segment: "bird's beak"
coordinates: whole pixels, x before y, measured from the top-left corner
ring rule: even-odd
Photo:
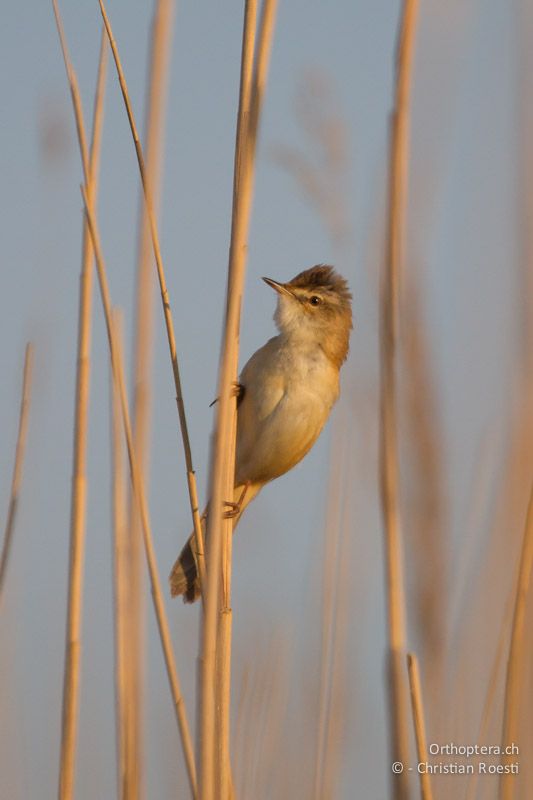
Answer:
[[[283,284],[272,279],[267,277],[263,277],[262,280],[279,294],[284,294],[292,296],[292,293],[286,284]]]

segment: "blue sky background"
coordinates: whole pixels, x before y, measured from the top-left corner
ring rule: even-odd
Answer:
[[[260,276],[286,280],[313,263],[335,263],[353,287],[355,324],[350,357],[343,371],[343,395],[327,429],[308,458],[290,474],[266,489],[250,508],[239,529],[234,552],[235,697],[246,666],[268,657],[282,660],[288,642],[291,708],[286,725],[298,737],[313,690],[320,640],[316,622],[332,428],[345,443],[352,596],[347,623],[346,698],[339,797],[384,797],[388,778],[383,687],[385,633],[379,508],[377,502],[377,286],[383,253],[388,131],[398,2],[281,0],[262,124],[242,326],[241,363],[273,333],[274,298]],[[2,797],[54,797],[57,775],[66,590],[76,327],[81,242],[81,172],[66,80],[50,3],[8,4],[0,28],[0,139],[2,279],[0,298],[0,358],[3,380],[0,395],[0,508],[6,509],[18,410],[18,390],[25,341],[36,342],[36,367],[27,462],[18,525],[0,627],[0,776]],[[456,558],[464,538],[481,447],[486,447],[489,475],[498,466],[508,433],[516,373],[522,248],[520,179],[522,172],[520,58],[530,27],[522,27],[519,3],[422,2],[413,93],[412,150],[406,272],[419,282],[430,347],[442,431],[448,517],[446,548]],[[229,243],[234,140],[242,24],[241,3],[182,3],[177,6],[170,80],[160,228],[196,469],[204,497]],[[77,795],[81,800],[112,797],[115,787],[112,658],[108,353],[99,299],[95,300],[82,695]],[[131,338],[139,183],[134,151],[114,71],[110,67],[106,103],[99,215],[113,301],[124,309],[128,344]],[[154,373],[151,512],[161,573],[165,576],[189,530],[186,484],[164,330],[157,305]],[[316,161],[321,157],[298,120],[298,97],[317,79],[324,88],[317,105],[343,123],[347,157],[334,189],[350,228],[343,246],[335,245],[322,219],[274,154],[283,146]],[[183,770],[151,608],[148,612],[147,798],[171,798],[183,783]],[[152,3],[113,0],[109,10],[137,118],[142,121]],[[61,3],[68,41],[82,92],[86,119],[90,121],[101,21],[97,3]],[[192,709],[198,610],[167,602],[186,695]],[[312,750],[299,762],[312,771]]]

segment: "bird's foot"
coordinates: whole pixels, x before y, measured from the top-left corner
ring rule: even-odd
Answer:
[[[224,501],[224,505],[228,510],[223,513],[223,519],[233,519],[239,516],[244,499],[249,486],[247,482],[243,487],[242,491],[237,501],[238,502],[228,501]]]
[[[232,392],[232,396],[237,397],[237,407],[244,397],[245,391],[245,387],[239,381],[233,382]]]
[[[245,390],[244,386],[238,381],[232,382],[231,396],[237,398],[237,407],[242,400],[244,396]],[[218,402],[219,398],[218,397],[211,402],[209,407],[214,406]]]
[[[232,519],[238,516],[240,511],[240,507],[239,503],[228,501],[224,501],[224,505],[228,510],[224,511],[223,515],[223,519]]]

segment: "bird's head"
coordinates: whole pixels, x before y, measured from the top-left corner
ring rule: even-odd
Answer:
[[[274,317],[277,326],[282,334],[311,343],[316,342],[324,351],[329,358],[340,367],[348,353],[350,331],[352,327],[351,296],[346,280],[329,265],[317,265],[300,273],[287,283],[281,283],[269,278],[262,279],[278,293],[278,302]]]

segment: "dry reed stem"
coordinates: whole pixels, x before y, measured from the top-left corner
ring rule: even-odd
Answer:
[[[333,444],[330,460],[331,468],[328,495],[328,509],[324,542],[322,592],[322,623],[321,664],[319,690],[319,702],[316,744],[313,794],[314,800],[324,797],[324,784],[326,749],[331,714],[333,670],[333,642],[337,612],[338,596],[337,590],[338,586],[340,563],[341,510],[342,494],[341,490],[344,461],[339,438]]]
[[[128,561],[129,551],[127,535],[127,495],[124,469],[123,448],[120,423],[120,401],[115,382],[111,381],[111,392],[112,499],[113,511],[113,549],[114,597],[115,672],[116,722],[118,774],[117,796],[123,800],[130,798],[137,789],[136,771],[131,769],[131,763],[128,758],[128,738],[131,730],[130,717],[133,711],[130,702],[128,676],[131,666],[129,658],[130,654],[128,639],[131,633],[131,621],[132,609],[128,590],[129,570]],[[116,311],[113,316],[114,335],[119,349],[119,358],[123,360],[121,317]]]
[[[203,536],[199,510],[196,482],[182,392],[174,329],[160,246],[154,206],[146,171],[143,153],[124,75],[116,44],[103,0],[98,0],[115,62],[117,73],[134,142],[142,184],[146,210],[155,258],[174,379],[178,412],[186,464],[188,489],[197,550],[200,582],[205,581],[205,566]]]
[[[302,84],[296,96],[296,117],[312,148],[312,157],[308,156],[299,149],[283,145],[276,146],[272,152],[274,160],[292,176],[303,196],[316,211],[322,220],[337,253],[342,254],[351,237],[345,182],[349,171],[347,148],[347,128],[337,108],[332,90],[320,73],[311,73]]]
[[[492,665],[488,683],[478,732],[476,742],[480,745],[484,744],[487,740],[487,736],[491,715],[494,711],[497,691],[500,668],[503,658],[507,641],[507,634],[511,626],[512,616],[512,601],[514,592],[511,592],[507,600],[506,605],[505,612],[502,618],[497,646]],[[465,800],[475,800],[479,773],[476,771],[469,776],[465,796]]]
[[[245,798],[260,795],[260,790],[257,775],[262,752],[261,746],[264,742],[264,726],[269,706],[273,693],[277,688],[279,674],[274,660],[275,646],[271,639],[266,650],[263,642],[263,653],[258,657],[259,653],[255,654],[257,662],[253,673],[246,711],[246,727],[243,751],[240,755],[239,774],[239,797]]]
[[[216,653],[217,664],[216,671],[216,711],[217,773],[222,787],[228,787],[227,793],[229,797],[233,797],[233,781],[231,773],[230,750],[231,644],[232,620],[231,597],[231,574],[233,525],[229,519],[224,525],[222,545],[222,596],[220,612],[218,618]],[[237,418],[236,408],[232,422],[231,441],[235,443]],[[228,488],[229,496],[232,496],[232,480]],[[230,456],[234,460],[234,452]]]
[[[444,609],[446,605],[447,571],[447,541],[445,537],[442,456],[442,436],[439,424],[437,396],[433,376],[433,363],[426,320],[422,311],[419,293],[414,277],[407,280],[405,299],[403,365],[408,431],[408,442],[411,466],[411,482],[410,500],[406,509],[406,518],[408,526],[406,547],[413,564],[415,575],[414,597],[415,619],[421,638],[420,658],[425,667],[426,690],[431,697],[437,697],[443,664],[444,630]]]
[[[340,523],[340,535],[336,582],[335,612],[332,635],[331,650],[331,673],[329,709],[326,724],[326,733],[324,753],[323,775],[324,797],[337,797],[339,790],[340,766],[342,762],[342,744],[345,734],[346,705],[348,700],[348,686],[346,677],[347,665],[347,641],[350,628],[352,608],[349,597],[353,578],[352,573],[353,559],[351,549],[351,534],[353,529],[350,518],[346,493],[343,499]],[[344,460],[345,474],[348,467],[346,456]],[[346,480],[344,487],[346,491]]]
[[[403,260],[407,189],[409,115],[411,71],[418,6],[418,0],[404,0],[397,58],[395,104],[391,122],[389,208],[387,254],[382,286],[380,338],[381,359],[380,396],[380,485],[385,541],[386,581],[389,646],[389,707],[391,760],[407,763],[409,759],[408,708],[405,668],[405,605],[398,469],[396,361],[400,275]],[[392,790],[396,800],[407,800],[409,787],[408,773],[405,769],[401,774],[393,777]]]
[[[248,667],[246,667],[243,672],[238,683],[238,695],[234,729],[234,746],[237,754],[244,748],[246,740],[245,735],[246,710],[249,691],[250,676]],[[242,771],[237,768],[237,773],[240,777]],[[239,796],[243,793],[239,792]]]
[[[342,433],[346,428],[342,418],[337,417],[332,448],[329,460],[331,471],[327,495],[328,503],[324,541],[322,594],[322,633],[318,720],[315,759],[315,769],[311,793],[314,798],[336,797],[338,793],[339,765],[342,758],[341,749],[346,685],[345,680],[347,633],[350,628],[350,602],[349,597],[352,577],[350,573],[353,562],[349,552],[349,533],[353,533],[348,518],[346,487],[350,480],[346,443]]]
[[[152,263],[153,257],[149,226],[144,200],[141,196],[137,264],[135,329],[133,353],[133,406],[132,415],[135,451],[148,489],[148,477],[147,473],[151,408],[151,367],[152,363],[154,274]],[[142,728],[142,688],[144,677],[143,650],[145,618],[142,563],[142,534],[133,499],[130,496],[128,541],[130,550],[129,598],[131,623],[128,636],[128,692],[129,722],[127,760],[129,773],[134,774],[127,794],[128,800],[133,800],[142,795],[143,763]],[[157,217],[159,204],[162,144],[164,128],[169,65],[175,4],[173,0],[157,0],[152,22],[150,58],[145,125],[146,137],[146,174]]]
[[[218,612],[215,673],[216,680],[215,699],[215,712],[216,716],[214,737],[217,744],[216,753],[216,784],[224,800],[232,795],[232,786],[230,754],[231,641],[232,629],[231,588],[232,542],[233,525],[230,519],[221,521],[221,566],[222,594],[221,607]],[[235,149],[233,206],[232,224],[236,224],[236,216],[241,212],[239,205],[241,188],[247,179],[243,172],[247,167],[247,155],[246,151],[251,125],[252,88],[257,14],[257,1],[253,0],[245,4],[245,10],[242,45],[240,90]],[[228,422],[230,429],[223,441],[227,442],[226,447],[227,468],[222,475],[222,498],[233,497],[236,424],[236,401],[232,401]],[[228,368],[236,380],[238,360],[238,326],[237,322],[232,364]],[[241,291],[244,285],[245,264],[243,259]],[[214,509],[221,507],[214,498]],[[208,521],[211,542],[211,522]],[[213,597],[217,598],[218,594],[213,590]],[[228,276],[228,294],[230,289]]]
[[[245,798],[253,796],[254,788],[253,783],[255,758],[257,757],[256,748],[257,741],[255,736],[257,711],[261,706],[265,688],[261,681],[264,675],[256,669],[251,676],[250,687],[244,712],[243,729],[243,743],[241,761],[238,774],[239,784],[239,797]]]
[[[509,652],[506,674],[506,678],[503,723],[502,728],[502,745],[506,746],[518,741],[521,694],[524,677],[524,629],[526,610],[526,606],[533,563],[533,485],[530,494],[520,557]],[[509,800],[513,797],[515,776],[509,773],[501,775],[500,784],[500,794],[501,800]],[[510,763],[512,756],[506,756],[503,760],[504,764]]]
[[[0,604],[1,604],[7,569],[14,533],[22,478],[28,428],[33,366],[33,345],[28,343],[25,349],[18,429],[15,451],[15,455],[6,523],[0,557]]]
[[[57,0],[52,0],[53,9],[63,58],[68,80],[74,112],[77,135],[81,153],[82,164],[85,182],[90,184],[89,154],[83,117],[82,105],[77,76],[73,68],[68,49],[66,38]]]
[[[231,643],[232,613],[231,608],[223,603],[218,616],[216,664],[215,712],[216,716],[215,725],[216,730],[215,734],[216,748],[215,758],[216,762],[216,786],[220,788],[220,795],[224,800],[228,800],[233,796],[230,754],[230,731]],[[224,558],[231,558],[230,554],[226,553]]]
[[[75,765],[79,699],[81,618],[83,585],[83,567],[85,536],[87,435],[89,392],[91,314],[92,304],[92,243],[84,223],[79,302],[76,385],[71,502],[68,604],[65,649],[65,662],[63,686],[59,796],[61,800],[71,800],[74,791]],[[100,157],[107,51],[103,34],[101,42],[94,104],[91,149],[88,155],[82,108],[76,75],[69,56],[57,1],[52,1],[72,99],[83,170],[88,189],[89,203],[95,203],[97,191],[97,179]]]
[[[86,189],[82,187],[85,210],[93,243],[101,298],[105,318],[113,376],[119,393],[122,421],[127,448],[131,481],[142,527],[145,550],[151,586],[152,597],[170,686],[176,713],[192,797],[197,798],[196,773],[191,736],[184,702],[181,692],[179,678],[175,662],[158,571],[142,474],[139,468],[134,446],[125,386],[124,371],[115,339],[111,314],[111,304],[106,273],[97,226],[92,211],[89,207]]]
[[[277,789],[279,762],[277,757],[280,744],[280,735],[289,700],[289,683],[288,679],[289,651],[286,632],[280,633],[266,639],[256,632],[257,638],[254,654],[254,668],[249,677],[247,668],[243,676],[246,695],[242,693],[243,683],[239,681],[239,702],[234,741],[239,798],[270,796],[279,796]]]
[[[255,784],[257,795],[263,788],[268,786],[274,797],[276,789],[272,786],[277,769],[277,752],[280,742],[280,733],[284,728],[283,722],[286,715],[289,698],[289,691],[288,670],[289,666],[287,640],[284,635],[283,641],[275,637],[262,664],[265,671],[266,686],[268,693],[265,702],[265,712],[260,731],[254,724],[254,738],[258,754],[255,776]]]
[[[239,103],[235,157],[232,224],[228,272],[226,313],[218,385],[218,402],[210,478],[210,507],[212,512],[208,518],[208,576],[202,632],[200,734],[200,780],[202,800],[212,800],[216,787],[223,798],[227,789],[227,782],[222,786],[223,777],[219,774],[216,779],[215,739],[217,727],[215,718],[217,674],[217,618],[219,611],[220,568],[224,570],[222,586],[229,590],[231,565],[227,559],[223,564],[223,538],[231,536],[231,524],[222,518],[223,503],[233,492],[235,449],[235,430],[234,423],[236,400],[231,390],[237,374],[240,314],[246,262],[246,244],[253,191],[255,155],[259,117],[263,98],[274,24],[276,3],[265,0],[259,31],[258,43],[252,79],[249,54],[253,51],[255,0],[247,0],[245,5]],[[249,121],[246,118],[246,98],[250,80],[252,80]],[[219,765],[229,773],[229,755],[219,760]],[[230,653],[231,643],[229,639],[220,646]],[[221,719],[219,729],[229,726],[229,719]],[[224,635],[230,637],[232,627],[226,623]],[[229,606],[229,599],[226,595],[223,614]],[[229,710],[229,696],[224,709]],[[227,683],[229,695],[229,675]]]
[[[424,763],[428,761],[427,740],[424,717],[424,711],[421,682],[418,660],[414,653],[407,653],[407,663],[409,679],[412,711],[418,759],[418,763]],[[429,772],[425,771],[420,773],[420,787],[422,800],[432,800],[433,796]]]
[[[248,158],[253,162],[255,155],[260,115],[265,91],[269,65],[277,10],[277,0],[264,0],[262,10],[257,39],[257,44],[254,69],[248,137]],[[253,179],[253,175],[249,175],[250,179]]]

